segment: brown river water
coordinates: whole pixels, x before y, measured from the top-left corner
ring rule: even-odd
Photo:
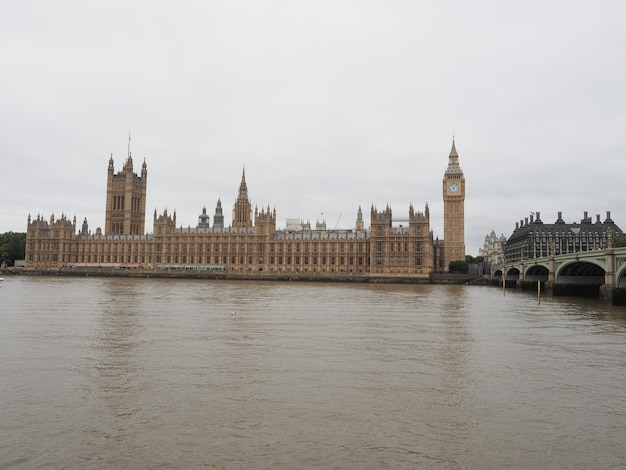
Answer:
[[[469,286],[251,282],[107,278],[9,277],[0,283],[0,468],[7,468],[223,468],[227,469],[536,468],[626,468],[626,309],[582,299],[544,297],[539,304],[533,294],[489,287]]]

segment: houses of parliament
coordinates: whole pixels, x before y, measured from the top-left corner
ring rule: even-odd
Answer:
[[[431,229],[428,203],[422,211],[418,211],[410,204],[406,215],[395,218],[389,205],[380,210],[372,204],[369,230],[364,225],[362,210],[358,206],[354,228],[328,230],[323,221],[312,228],[307,224],[276,229],[277,209],[252,207],[244,170],[242,175],[230,225],[225,224],[221,200],[217,201],[212,223],[204,207],[195,228],[176,228],[176,213],[153,213],[153,233],[146,233],[147,166],[144,160],[139,175],[135,172],[130,151],[121,171],[116,174],[112,155],[108,165],[105,224],[104,232],[99,228],[92,234],[85,219],[81,227],[77,226],[76,215],[71,221],[65,214],[58,218],[28,217],[25,268],[35,270],[82,269],[135,269],[143,271],[175,270],[226,271],[243,275],[299,273],[332,277],[356,275],[373,278],[427,279],[432,272],[444,272],[452,261],[465,260],[464,227],[465,180],[453,138],[442,187],[444,211],[444,239],[435,238]]]

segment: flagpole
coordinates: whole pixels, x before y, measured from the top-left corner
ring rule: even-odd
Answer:
[[[131,138],[130,131],[129,131],[128,148],[128,158],[130,158],[130,150]]]

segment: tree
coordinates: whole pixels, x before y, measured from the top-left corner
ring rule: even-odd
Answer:
[[[451,261],[449,265],[449,272],[452,273],[460,273],[467,274],[468,272],[468,263],[465,261],[457,260],[459,261]]]
[[[0,235],[0,263],[6,262],[7,265],[13,265],[15,260],[25,259],[26,233],[7,232]]]
[[[612,238],[611,243],[612,241],[612,246],[616,248],[621,247],[626,247],[626,235],[624,236],[616,237]]]
[[[485,257],[481,256],[474,257],[470,255],[466,255],[466,257],[465,261],[469,264],[478,264],[484,262],[484,258]]]

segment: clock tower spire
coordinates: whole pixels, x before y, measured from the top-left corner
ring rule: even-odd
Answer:
[[[452,147],[449,156],[448,165],[443,178],[444,227],[444,269],[447,269],[451,261],[465,261],[464,220],[465,179],[461,168],[459,164],[459,158],[453,137]]]

